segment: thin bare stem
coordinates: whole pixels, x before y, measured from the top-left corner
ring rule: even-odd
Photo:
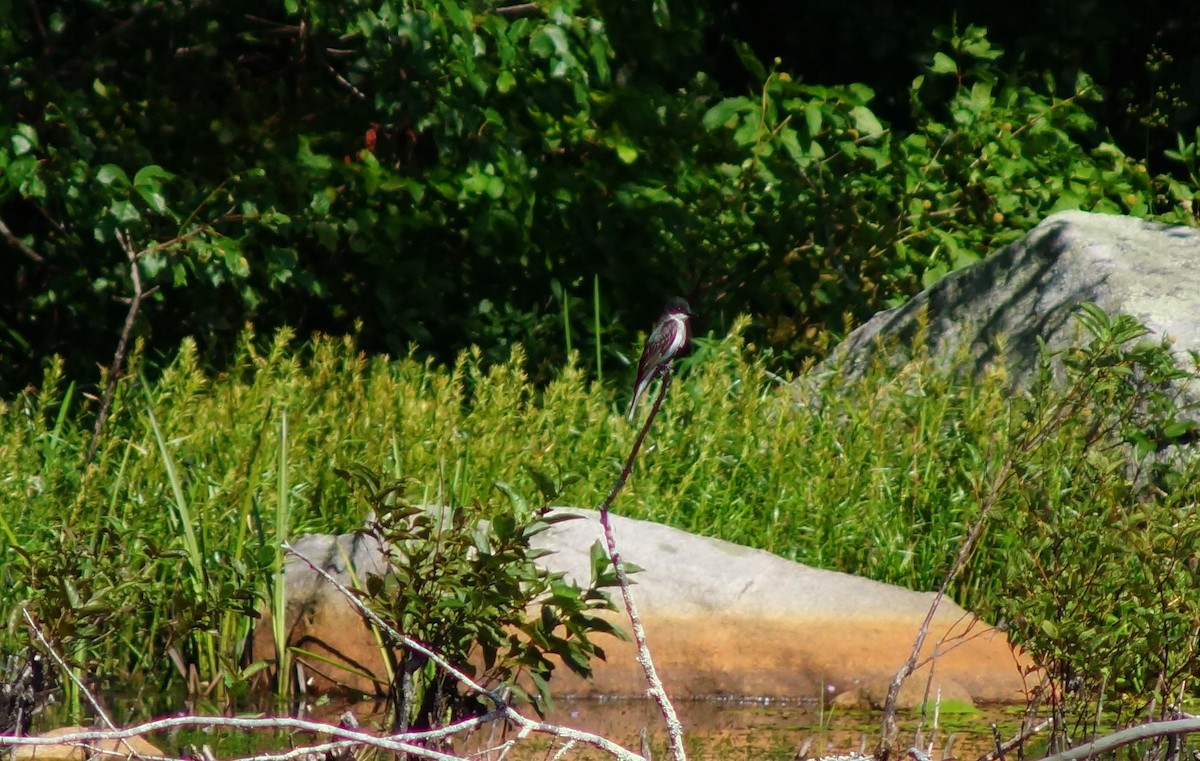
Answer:
[[[1100,756],[1135,742],[1161,737],[1168,737],[1200,732],[1200,719],[1189,718],[1176,720],[1149,722],[1116,732],[1051,756],[1046,757],[1043,761],[1078,761]]]
[[[433,733],[429,732],[390,736],[375,736],[361,730],[345,728],[323,723],[285,717],[263,718],[244,718],[181,716],[154,720],[122,729],[87,731],[60,735],[52,738],[38,737],[16,737],[0,736],[0,746],[94,743],[104,741],[125,739],[182,727],[252,729],[291,729],[332,736],[342,740],[395,752],[404,752],[422,758],[434,759],[438,761],[460,761],[457,757],[434,751],[412,743],[433,738]],[[267,754],[254,759],[284,758],[273,754]],[[293,752],[288,753],[287,758],[294,758]],[[471,724],[479,723],[478,719],[472,719]],[[435,731],[440,733],[449,727]]]
[[[498,7],[491,9],[493,13],[504,15],[517,16],[539,15],[545,12],[538,3],[528,2],[505,6]]]
[[[637,660],[644,672],[649,688],[648,692],[657,704],[666,724],[672,758],[676,761],[686,761],[686,753],[683,743],[682,725],[653,664],[645,633],[631,590],[631,585],[624,568],[609,519],[609,509],[630,475],[637,455],[651,425],[663,402],[673,374],[672,368],[669,364],[663,371],[660,390],[615,484],[599,507],[600,519],[610,557],[619,585],[637,648]]]
[[[98,701],[79,677],[73,671],[45,636],[40,627],[28,610],[26,605],[22,603],[21,610],[22,614],[30,630],[64,675],[71,680],[90,703],[100,720],[111,730],[116,730],[115,725]],[[128,750],[131,755],[139,759],[143,757],[128,743],[123,740],[122,745]]]
[[[1003,758],[1003,754],[1021,745],[1031,737],[1037,734],[1053,723],[1053,719],[1045,718],[1023,730],[1010,740],[999,745],[996,749],[980,757],[977,761],[996,761]]]
[[[133,292],[114,356],[108,371],[106,385],[84,461],[85,470],[93,461],[113,400],[118,380],[128,349],[129,342],[144,295],[136,253],[126,236],[118,229],[117,237],[128,258]]]
[[[992,483],[979,515],[961,544],[955,560],[944,576],[916,636],[908,659],[891,681],[884,706],[882,737],[875,755],[886,759],[891,752],[897,732],[895,718],[898,707],[899,692],[905,680],[916,670],[921,651],[933,620],[950,584],[957,576],[972,554],[986,524],[991,509],[998,503],[1000,494],[1012,474],[1012,460],[1006,460]]]
[[[28,245],[13,233],[4,221],[0,218],[0,234],[10,245],[19,250],[28,258],[37,263],[44,263],[44,258]]]
[[[120,371],[124,363],[137,314],[145,297],[157,291],[157,286],[147,289],[142,285],[138,261],[150,255],[170,248],[213,229],[219,221],[233,219],[232,208],[213,220],[181,233],[170,239],[152,244],[139,251],[135,250],[126,233],[118,229],[115,234],[130,264],[130,274],[133,292],[129,300],[129,307],[112,362],[108,370],[106,385],[84,462],[85,468],[93,461],[112,403]]]
[[[900,689],[903,683],[916,669],[920,651],[928,634],[929,628],[951,582],[956,578],[972,555],[992,510],[997,505],[1004,490],[1017,473],[1014,456],[1010,455],[1004,458],[991,478],[981,502],[980,513],[960,545],[956,558],[945,574],[916,637],[908,660],[899,670],[890,684],[884,706],[882,735],[875,751],[876,758],[887,759],[893,750],[897,731],[895,720]],[[1089,390],[1098,381],[1092,380],[1088,386],[1081,386],[1079,381],[1072,385],[1058,402],[1046,413],[1038,418],[1036,424],[1018,445],[1017,450],[1024,453],[1032,451],[1050,437],[1076,409]]]

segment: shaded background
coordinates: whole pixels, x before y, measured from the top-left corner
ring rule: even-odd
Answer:
[[[842,116],[862,127],[864,109],[898,141],[946,109],[916,107],[911,86],[954,35],[981,24],[998,59],[951,52],[961,70],[925,84],[921,97],[936,105],[982,80],[1068,97],[1081,70],[1093,77],[1100,100],[1078,101],[1085,114],[1063,127],[1082,153],[1114,144],[1125,162],[1190,183],[1187,167],[1162,157],[1193,131],[1200,91],[1199,17],[1184,4],[1095,2],[937,3],[657,2],[555,2],[505,9],[483,2],[257,2],[237,3],[9,2],[0,34],[0,162],[0,389],[7,393],[37,382],[51,354],[64,356],[69,375],[91,383],[112,358],[133,294],[129,257],[136,256],[145,296],[133,326],[153,360],[195,335],[206,361],[219,366],[243,328],[354,333],[367,351],[418,352],[446,362],[471,343],[498,360],[515,341],[526,344],[535,378],[546,378],[565,361],[568,342],[593,373],[627,373],[628,354],[669,295],[686,295],[701,315],[700,330],[722,331],[739,312],[754,317],[753,338],[789,367],[826,348],[849,327],[918,290],[925,280],[972,260],[1037,222],[1058,197],[1041,199],[1016,213],[971,177],[948,175],[931,204],[935,213],[952,193],[975,192],[944,205],[968,211],[954,223],[983,233],[947,242],[935,229],[957,229],[936,218],[918,236],[880,221],[910,212],[912,197],[840,179],[917,159],[890,146],[884,155],[781,172],[759,141],[741,139],[709,109],[745,95],[754,104],[771,76],[782,108],[803,116],[805,102],[825,109],[821,132],[800,136],[839,154],[847,129],[828,126]],[[1117,188],[1110,204],[1075,206],[1162,215],[1161,182],[1136,204]],[[831,96],[805,87],[868,86]]]

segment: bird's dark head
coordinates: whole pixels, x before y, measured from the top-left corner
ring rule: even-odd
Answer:
[[[676,315],[682,314],[691,317],[697,317],[686,300],[679,297],[675,297],[668,302],[663,312],[663,316]]]

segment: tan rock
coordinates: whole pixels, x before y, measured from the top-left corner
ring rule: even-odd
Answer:
[[[297,655],[306,689],[317,694],[331,692],[371,695],[386,689],[386,670],[378,643],[353,606],[335,589],[299,560],[289,558],[285,572],[285,587],[287,591],[287,643],[314,655]],[[301,537],[291,543],[296,552],[313,561],[347,586],[354,588],[353,577],[364,582],[369,573],[382,573],[384,553],[378,543],[366,537],[344,534],[339,536],[311,535]],[[253,658],[273,660],[275,652],[271,613],[265,612],[254,632],[251,645]],[[372,674],[385,681],[380,687],[372,680]],[[258,672],[269,678],[268,672]]]
[[[676,698],[757,697],[830,700],[849,692],[871,704],[881,704],[891,679],[907,658],[933,596],[840,573],[811,568],[764,552],[642,521],[611,516],[624,559],[646,569],[635,576],[634,595],[642,615],[654,661],[669,692]],[[918,705],[927,690],[967,702],[1021,702],[1024,696],[1021,672],[1028,660],[1012,651],[1004,634],[981,622],[949,600],[941,602],[923,653],[941,652],[910,679],[901,697],[903,705]],[[384,674],[376,640],[336,592],[318,581],[310,569],[292,562],[288,569],[290,643],[323,655],[323,659],[301,658],[311,691],[374,692],[372,681],[348,670]],[[630,643],[602,638],[608,661],[595,663],[594,679],[587,683],[561,668],[550,684],[558,696],[640,696],[646,684]],[[546,566],[585,582],[590,568],[590,546],[602,535],[596,512],[570,509],[583,518],[561,523],[539,538],[539,545],[555,550],[543,559]],[[348,535],[337,537],[307,537],[295,545],[306,554],[345,573],[344,558],[354,558],[358,568],[379,567],[378,550]],[[255,652],[260,658],[273,652],[268,620],[255,633]],[[623,611],[612,619],[628,630]],[[346,664],[346,669],[327,665],[326,658]]]

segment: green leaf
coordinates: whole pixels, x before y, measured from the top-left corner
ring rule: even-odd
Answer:
[[[958,72],[958,67],[956,62],[949,56],[942,52],[937,52],[934,56],[933,61],[929,70],[934,73],[945,74],[954,74]]]
[[[38,163],[35,157],[27,155],[16,159],[9,163],[0,177],[6,184],[21,190],[26,184],[37,176]]]
[[[506,94],[512,90],[516,84],[516,79],[512,73],[507,69],[502,69],[498,74],[496,80],[496,90],[502,94]]]
[[[506,542],[513,537],[516,529],[516,518],[510,513],[502,513],[494,518],[492,522],[492,526],[498,539],[502,542]]]
[[[748,110],[755,108],[755,101],[743,96],[723,99],[708,110],[702,118],[702,125],[709,130],[713,130],[719,127],[733,127],[739,115]]]
[[[651,7],[653,19],[656,27],[660,29],[667,29],[670,24],[670,7],[667,0],[652,0]]]
[[[819,135],[822,126],[823,118],[822,108],[816,102],[807,104],[804,110],[805,121],[808,131],[809,137],[814,138]]]
[[[38,136],[36,130],[30,125],[21,123],[16,126],[14,133],[11,138],[11,142],[15,155],[20,156],[30,152],[38,146]]]
[[[862,136],[870,136],[877,135],[884,132],[884,128],[872,111],[868,108],[864,106],[855,106],[850,112],[855,122],[855,127]]]
[[[802,167],[809,165],[811,163],[807,157],[799,142],[797,131],[789,126],[785,126],[779,133],[779,139],[789,157],[793,162]]]
[[[504,481],[496,480],[492,484],[507,497],[515,510],[520,514],[527,515],[530,511],[528,504],[524,497],[510,484]]]
[[[96,178],[102,185],[109,185],[118,184],[126,187],[129,183],[127,175],[120,167],[113,164],[103,164],[97,172]]]
[[[109,206],[109,212],[119,223],[126,224],[141,219],[140,213],[132,203],[128,201],[118,201]]]
[[[303,167],[320,172],[326,172],[333,168],[334,163],[332,158],[326,155],[314,153],[311,148],[310,141],[302,138],[297,153],[297,162]]]
[[[753,145],[757,143],[762,133],[762,116],[760,112],[756,111],[751,111],[746,113],[745,118],[742,123],[734,132],[733,138],[735,143],[739,146],[744,148]]]
[[[764,66],[758,59],[750,45],[739,40],[734,40],[733,45],[734,49],[739,59],[748,72],[754,77],[756,83],[760,84],[766,81],[767,77],[767,72]]]
[[[237,277],[242,278],[249,276],[250,270],[248,262],[243,254],[241,247],[237,242],[229,238],[218,238],[217,244],[223,255],[224,263],[229,272]]]
[[[1185,435],[1195,430],[1198,424],[1194,421],[1188,420],[1179,420],[1165,426],[1163,430],[1163,435],[1169,439],[1175,439]]]
[[[164,180],[169,180],[174,178],[174,174],[157,165],[147,165],[138,170],[133,180],[134,187],[149,186],[157,187]]]
[[[526,471],[528,472],[547,503],[551,502],[559,497],[559,489],[553,478],[543,471],[532,466],[526,466]]]
[[[570,55],[570,46],[565,32],[561,27],[554,25],[542,26],[533,36],[530,43],[531,50],[537,55],[543,58],[549,58],[553,56],[562,57]],[[561,76],[561,72],[557,71],[553,72],[555,76]]]
[[[166,212],[166,204],[165,199],[160,189],[157,185],[139,185],[135,184],[135,189],[151,209],[156,212],[161,213]]]

